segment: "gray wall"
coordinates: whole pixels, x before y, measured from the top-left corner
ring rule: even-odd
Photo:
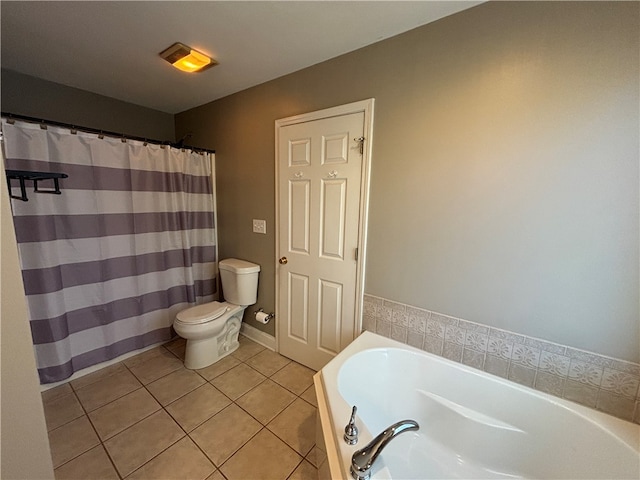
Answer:
[[[177,115],[176,136],[193,131],[192,144],[216,149],[220,257],[237,256],[262,265],[258,305],[272,311],[275,305],[275,250],[274,123],[275,119],[372,97],[376,98],[366,284],[366,293],[634,362],[640,361],[639,301],[639,3],[628,2],[491,2],[385,41]],[[251,218],[266,218],[268,235],[251,234]],[[263,327],[246,316],[251,325],[273,334],[274,324]]]
[[[5,69],[1,70],[1,110],[5,112],[75,125],[161,141],[175,142],[174,115],[135,105],[108,97],[29,76]]]
[[[0,186],[1,222],[1,251],[2,265],[0,283],[0,292],[1,340],[0,349],[2,414],[0,428],[0,479],[22,479],[29,480],[54,478],[52,461],[49,452],[49,445],[43,407],[39,390],[39,384],[27,312],[26,300],[19,266],[17,246],[14,231],[6,182],[2,181]],[[0,156],[4,162],[1,151]]]

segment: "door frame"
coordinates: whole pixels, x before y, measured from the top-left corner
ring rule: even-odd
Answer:
[[[362,112],[364,116],[364,136],[362,162],[358,234],[358,256],[356,268],[357,273],[356,278],[355,318],[353,335],[354,340],[361,330],[366,258],[367,233],[369,202],[369,195],[373,131],[374,110],[375,98],[364,100],[316,111],[275,120],[275,248],[274,262],[275,268],[275,314],[276,322],[280,322],[281,307],[279,297],[280,271],[278,267],[279,249],[280,211],[279,196],[280,191],[279,180],[280,160],[279,151],[280,131],[281,127]],[[280,324],[276,323],[275,332],[275,340],[276,352],[280,352],[280,342],[279,337]]]

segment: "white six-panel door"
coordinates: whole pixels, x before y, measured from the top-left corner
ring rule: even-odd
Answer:
[[[277,316],[279,353],[318,370],[353,340],[357,324],[359,267],[357,248],[361,234],[362,220],[363,165],[365,112],[358,112],[278,127],[278,163],[278,262],[277,269],[278,287]]]

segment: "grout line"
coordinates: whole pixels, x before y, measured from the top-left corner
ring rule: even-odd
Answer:
[[[286,480],[290,480],[292,476],[299,467],[304,463],[305,459],[305,457],[302,457],[301,461],[300,461],[288,476]]]
[[[100,445],[104,451],[112,465],[112,466],[118,477],[118,478],[122,480],[124,477],[121,475],[116,466],[114,460],[105,445],[101,441]]]
[[[187,432],[187,437],[195,447],[199,450],[206,460],[210,462],[213,466],[215,471],[208,475],[210,476],[214,474],[215,472],[220,470],[220,467],[215,464],[209,457],[195,440],[191,438],[190,434],[188,433]],[[223,474],[223,478],[227,479],[225,478]],[[191,431],[195,431],[195,429]],[[220,474],[222,475],[221,471]]]
[[[158,453],[154,456],[146,461],[141,465],[132,471],[127,475],[127,477],[131,476],[133,473],[141,469],[150,462],[152,461],[159,456],[164,453],[174,445],[181,441],[182,440],[186,437],[188,437],[186,434],[185,436],[181,437]],[[120,478],[126,478],[124,477],[120,476],[122,477]]]
[[[223,461],[219,468],[221,470],[222,467],[228,462],[245,446],[254,438],[261,432],[267,427],[263,425],[259,422],[262,428],[261,428],[241,445],[235,450],[231,453],[227,459]]]

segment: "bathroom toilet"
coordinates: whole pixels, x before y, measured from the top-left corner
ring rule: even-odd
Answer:
[[[199,369],[209,366],[237,349],[239,345],[238,336],[245,308],[257,302],[257,289],[260,266],[247,261],[232,258],[219,261],[219,268],[225,302],[219,302],[215,301],[191,307],[178,313],[173,323],[173,328],[179,336],[187,340],[185,355],[185,367],[189,369]]]

